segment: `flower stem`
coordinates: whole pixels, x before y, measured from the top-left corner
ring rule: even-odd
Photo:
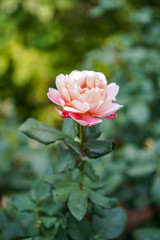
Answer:
[[[83,151],[84,137],[84,130],[83,126],[80,125],[79,134],[81,146],[82,153]],[[81,175],[80,183],[80,187],[82,187],[83,178],[84,172],[84,159],[85,158],[81,157],[80,167]]]
[[[84,131],[83,126],[80,125],[80,132],[79,136],[80,134],[81,147],[82,149],[83,145],[83,129]]]

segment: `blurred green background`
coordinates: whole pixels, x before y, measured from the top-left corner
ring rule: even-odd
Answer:
[[[115,82],[121,86],[117,101],[125,106],[118,113],[118,117],[114,120],[104,120],[101,126],[102,138],[116,138],[118,148],[115,152],[93,163],[98,174],[107,177],[105,194],[118,197],[122,205],[129,213],[139,211],[135,222],[128,227],[122,239],[147,240],[152,240],[153,234],[147,235],[155,229],[160,229],[160,215],[159,211],[160,201],[160,106],[160,0],[34,0],[0,0],[0,6],[0,130],[0,195],[1,199],[0,212],[0,236],[1,240],[9,240],[19,235],[21,221],[16,219],[15,212],[10,218],[2,212],[7,209],[6,202],[9,197],[16,193],[21,193],[29,190],[36,179],[44,174],[45,170],[52,166],[56,151],[52,148],[46,148],[34,141],[29,140],[18,131],[18,125],[29,117],[34,117],[46,123],[60,128],[62,121],[54,109],[54,105],[49,100],[46,95],[49,87],[55,87],[55,77],[61,73],[67,74],[74,70],[92,70],[102,72],[106,75],[108,82]],[[153,240],[160,240],[160,230],[156,230],[157,237]],[[139,213],[144,217],[139,221]]]

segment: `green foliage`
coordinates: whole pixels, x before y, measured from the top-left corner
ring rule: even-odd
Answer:
[[[98,181],[98,176],[96,174],[94,169],[91,164],[86,161],[84,167],[84,171],[89,178],[96,181],[97,179]]]
[[[72,150],[76,153],[81,156],[82,154],[81,147],[80,149],[80,144],[72,139],[70,138],[66,138],[65,140],[65,144]]]
[[[80,190],[73,190],[70,195],[69,197],[68,206],[73,216],[79,221],[81,221],[85,215],[87,210],[88,202],[88,195],[87,191],[79,189]]]
[[[31,191],[31,199],[32,197],[33,201],[38,202],[42,201],[50,197],[51,192],[51,188],[50,185],[47,184],[40,181],[37,181],[34,185]]]
[[[85,219],[80,222],[79,222],[73,218],[71,217],[69,220],[69,225],[68,232],[69,236],[73,239],[81,240],[85,239],[89,239],[92,236],[93,232],[91,227],[89,221],[88,221]]]
[[[78,183],[76,182],[70,181],[72,182],[67,181],[67,182],[58,183],[56,186],[56,188],[53,192],[53,196],[55,201],[58,202],[64,202],[68,200],[70,194],[73,190],[74,189],[78,189]]]
[[[79,157],[75,154],[75,153],[68,150],[64,150],[66,151],[61,152],[61,156],[59,157],[57,163],[56,161],[55,172],[58,173],[66,171],[66,169],[70,170],[74,168],[76,162],[75,159]]]
[[[124,210],[120,208],[116,208],[111,210],[105,211],[105,217],[101,218],[100,218],[96,216],[93,219],[93,223],[94,229],[96,233],[96,238],[109,239],[114,239],[118,237],[122,232],[125,226],[126,222],[126,215]]]
[[[113,141],[100,141],[96,140],[92,139],[94,140],[88,140],[86,143],[86,151],[85,151],[87,156],[90,158],[96,158],[100,157],[109,153],[113,150]]]
[[[55,141],[64,139],[65,135],[65,134],[57,129],[48,126],[42,123],[41,122],[34,119],[28,119],[27,121],[22,124],[19,128],[20,131],[24,133],[28,136],[36,140],[37,140],[42,143],[47,144],[54,143]]]
[[[75,127],[75,121],[73,119],[69,118],[65,118],[63,121],[62,130],[67,136],[72,138],[74,139],[76,137],[77,133]]]
[[[17,210],[22,211],[32,211],[36,208],[35,207],[34,201],[33,203],[27,194],[22,194],[24,195],[17,195],[13,197],[12,202],[13,205]]]
[[[151,190],[151,195],[154,203],[158,203],[156,204],[160,205],[160,177],[158,174],[154,179]]]
[[[90,9],[89,12],[88,12],[91,17],[98,17],[102,15],[106,12],[113,10],[117,10],[122,8],[123,6],[124,8],[125,1],[123,0],[119,1],[121,0],[101,0],[98,5],[99,6],[96,6]]]
[[[85,140],[98,138],[101,134],[100,127],[100,125],[98,124],[90,127],[86,126],[85,129],[84,134],[84,138]]]
[[[105,197],[100,194],[96,193],[98,192],[93,191],[90,189],[85,189],[87,190],[89,194],[89,198],[91,202],[102,207],[107,208],[111,208],[112,204],[111,206],[111,200],[109,198]]]
[[[137,240],[142,240],[144,239],[149,240],[158,240],[160,237],[160,230],[155,228],[151,228],[145,229],[146,228],[142,229],[139,229],[134,232],[134,239]]]

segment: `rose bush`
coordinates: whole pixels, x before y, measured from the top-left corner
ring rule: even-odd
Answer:
[[[49,88],[48,96],[51,101],[63,108],[63,111],[56,107],[56,110],[61,117],[66,118],[72,118],[81,125],[86,126],[92,126],[101,122],[102,121],[101,117],[109,119],[115,119],[117,115],[115,112],[123,106],[119,104],[111,102],[116,100],[116,96],[119,90],[119,86],[114,83],[107,85],[107,81],[105,76],[103,73],[91,71],[80,71],[74,70],[68,75],[61,74],[56,77],[56,83],[57,89]]]

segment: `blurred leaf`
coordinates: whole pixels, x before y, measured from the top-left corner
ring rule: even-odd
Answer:
[[[86,143],[86,149],[85,151],[88,157],[91,158],[97,158],[101,156],[105,155],[109,153],[113,150],[113,141],[104,141],[92,140],[88,140]]]
[[[73,169],[73,171],[71,172],[71,176],[72,180],[77,181],[75,182],[80,182],[81,174],[80,170],[77,168]]]
[[[154,179],[151,190],[151,194],[153,202],[159,204],[160,204],[160,175],[159,177],[158,173]]]
[[[12,240],[33,240],[33,238],[27,237],[17,237],[19,238],[15,237],[17,238],[12,238]]]
[[[6,240],[15,239],[19,237],[19,238],[23,238],[24,236],[28,237],[30,236],[25,236],[28,234],[25,234],[22,228],[20,228],[17,222],[11,222],[7,227],[3,233],[2,237],[3,237],[2,239]]]
[[[85,215],[87,210],[88,202],[88,193],[84,190],[79,190],[81,189],[72,191],[69,197],[68,206],[70,210],[70,211],[75,218],[79,221],[81,221]]]
[[[47,217],[41,217],[40,220],[44,225],[46,228],[50,228],[54,226],[57,221],[57,218],[55,217],[49,217],[51,218]]]
[[[55,203],[56,202],[64,202],[68,200],[69,196],[69,195],[73,190],[78,189],[78,183],[72,181],[68,181],[66,182],[62,182],[58,184],[56,184],[56,188],[57,189],[53,190],[53,195]]]
[[[62,231],[59,231],[58,236],[57,235],[56,239],[53,240],[69,240],[66,233]]]
[[[1,223],[0,228],[0,232],[1,232],[6,228],[8,223],[7,224],[7,219],[4,212],[2,211],[0,211],[0,221]]]
[[[103,188],[105,185],[106,184],[105,181],[92,181],[86,177],[83,177],[83,182],[84,186],[89,187],[87,188],[98,189]]]
[[[157,228],[143,228],[136,230],[134,233],[134,240],[159,240],[160,238],[160,230]]]
[[[77,133],[75,129],[75,121],[73,119],[69,118],[64,118],[66,119],[63,119],[62,131],[69,137],[73,138],[74,139],[76,137]]]
[[[18,195],[14,196],[12,202],[13,206],[17,208],[17,210],[22,211],[34,211],[34,210],[36,206],[34,203],[35,202],[32,202],[29,195],[28,194],[24,194],[22,195]]]
[[[134,104],[130,106],[128,113],[128,115],[131,121],[138,125],[142,126],[144,124],[148,122],[150,115],[149,109],[148,108],[146,104],[144,103],[134,103]]]
[[[62,181],[62,182],[66,180],[67,180],[67,176],[63,173],[58,173],[60,174],[55,174],[51,176],[48,175],[44,175],[41,180],[45,182],[46,183],[51,184],[49,185],[54,185],[58,182]]]
[[[66,188],[60,188],[53,190],[53,195],[55,203],[56,202],[66,202],[68,200],[70,192],[71,193],[73,189],[72,187],[68,187]]]
[[[113,174],[106,179],[104,188],[99,190],[99,192],[101,192],[103,194],[110,194],[114,191],[115,191],[117,187],[119,187],[122,183],[124,179],[124,177],[121,173],[115,172],[117,173]]]
[[[63,133],[59,130],[52,127],[46,125],[42,123],[41,122],[34,119],[30,118],[19,127],[19,130],[28,136],[42,143],[47,144],[54,143],[55,141],[64,139],[65,135],[64,133]]]
[[[95,139],[99,137],[101,135],[100,126],[99,124],[89,127],[87,125],[84,129],[84,139],[86,140],[95,138],[93,139]]]
[[[95,205],[94,207],[94,211],[95,215],[96,215],[101,218],[104,218],[105,217],[105,213],[103,208],[99,206]]]
[[[84,171],[90,179],[95,180],[95,181],[98,180],[98,176],[96,174],[94,169],[91,164],[86,161],[85,160]]]
[[[50,185],[38,180],[34,185],[31,191],[31,198],[36,202],[42,201],[50,197],[51,195],[51,187]]]
[[[112,206],[111,200],[108,198],[104,196],[97,192],[90,190],[92,189],[86,188],[86,190],[89,194],[89,198],[91,202],[102,207],[107,208],[111,208]]]
[[[105,216],[104,218],[100,218],[96,216],[94,216],[93,221],[93,226],[96,232],[96,236],[100,238],[109,239],[114,239],[120,236],[124,229],[126,223],[127,217],[126,219],[126,214],[124,210],[120,208],[114,208],[114,209],[103,211],[105,212]]]
[[[65,140],[65,144],[76,153],[81,156],[82,154],[81,150],[80,145],[79,143],[69,138],[66,138]]]
[[[55,170],[56,173],[59,173],[65,171],[65,170],[74,168],[75,164],[76,164],[76,160],[78,157],[75,153],[69,150],[65,150],[64,152],[61,152],[61,154],[56,163]]]
[[[63,210],[64,206],[64,204],[62,203],[53,203],[53,201],[50,203],[46,204],[39,207],[39,211],[46,214],[46,215],[51,216],[58,214]]]
[[[111,10],[115,10],[119,9],[124,6],[125,1],[123,0],[122,1],[118,0],[101,0],[98,5],[90,9],[88,13],[90,15],[88,16],[94,17],[98,17],[102,15],[106,12]]]
[[[89,239],[92,235],[92,231],[90,223],[85,219],[84,219],[80,222],[79,222],[75,219],[72,217],[70,217],[69,221],[69,225],[67,231],[69,235],[71,238],[72,239],[80,240]]]
[[[131,21],[141,24],[147,24],[152,22],[153,18],[153,13],[152,9],[148,7],[148,8],[146,7],[138,10],[135,11],[137,12],[132,12],[130,16]]]
[[[141,162],[136,164],[136,163],[132,166],[127,169],[127,174],[132,177],[136,177],[145,175],[153,173],[156,169],[155,164],[152,162],[151,161],[149,162],[145,161],[147,162]]]

